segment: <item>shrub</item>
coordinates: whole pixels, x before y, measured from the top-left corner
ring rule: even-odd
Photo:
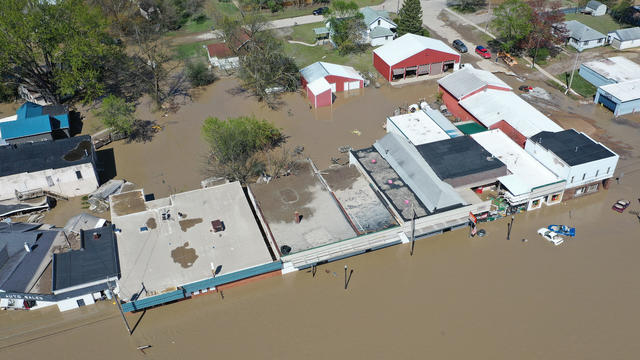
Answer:
[[[196,87],[208,85],[214,82],[216,79],[215,75],[208,68],[204,63],[200,62],[192,62],[187,64],[187,75],[189,80],[192,85]]]

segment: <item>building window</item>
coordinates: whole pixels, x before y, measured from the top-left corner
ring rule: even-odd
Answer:
[[[585,192],[586,188],[584,187],[580,188],[575,191],[575,194],[576,196],[581,195]]]
[[[81,171],[75,171],[75,172],[77,179],[82,179],[82,175]]]
[[[48,184],[49,187],[51,187],[55,185],[51,177],[52,176],[46,176],[46,180]]]
[[[572,176],[571,179],[571,183],[575,182],[574,181],[574,176]]]
[[[582,179],[583,180],[585,180],[586,176],[586,173],[584,173]]]
[[[603,41],[602,37],[601,39],[598,40],[598,43],[602,43]]]
[[[588,193],[594,192],[598,190],[598,185],[600,184],[593,184],[595,185],[590,185],[587,190]]]
[[[379,19],[377,23],[378,26],[382,25],[381,24],[381,20]]]
[[[606,173],[609,174],[610,170],[610,168],[609,166]]]
[[[597,170],[595,174],[595,177],[597,177],[599,173],[599,170]]]
[[[551,198],[551,201],[557,201],[559,199],[560,195],[561,194],[553,194]]]

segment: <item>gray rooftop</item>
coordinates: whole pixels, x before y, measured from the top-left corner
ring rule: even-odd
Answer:
[[[423,158],[416,148],[406,138],[394,133],[389,133],[373,145],[376,149],[385,159],[411,189],[430,212],[447,208],[457,207],[465,204],[464,200],[460,197],[450,185],[440,180],[436,174]]]
[[[575,20],[570,20],[563,23],[568,31],[567,36],[575,39],[579,41],[585,41],[596,40],[606,38],[606,35],[603,34],[594,29]]]
[[[464,68],[438,80],[438,84],[459,100],[470,94],[487,86],[492,86],[511,90],[511,87],[492,73],[488,71],[477,69],[466,66]]]
[[[388,12],[387,12],[383,10],[375,10],[369,7],[364,7],[359,10],[359,11],[364,17],[363,21],[364,21],[367,26],[371,25],[374,21],[380,17],[394,24],[395,24],[390,18]]]
[[[113,226],[110,226],[88,231],[81,230],[80,234],[81,238],[81,249],[53,255],[53,291],[91,283],[97,281],[105,280],[109,278],[117,277],[120,272],[119,265],[117,244]]]
[[[584,134],[580,133],[573,129],[569,129],[559,132],[551,132],[543,131],[533,136],[530,140],[537,143],[543,147],[551,151],[563,160],[570,166],[573,166],[615,156],[617,155],[611,151],[600,143],[596,142]]]
[[[595,0],[592,0],[587,3],[586,8],[594,10],[597,10],[597,8],[603,5],[605,5],[600,2]]]
[[[217,269],[216,275],[222,275],[269,263],[273,260],[241,186],[237,181],[226,184],[175,194],[168,197],[145,202],[143,190],[128,192],[110,196],[112,221],[120,231],[117,235],[121,274],[119,283],[123,298],[129,299],[133,296],[150,296],[174,290],[179,286],[210,278]],[[224,231],[214,232],[211,223],[218,219],[223,223]],[[146,291],[142,291],[142,282]]]
[[[387,28],[380,26],[378,26],[369,32],[369,37],[372,38],[377,38],[389,36],[394,36],[395,34],[394,32]]]
[[[614,31],[614,32],[621,41],[629,41],[636,40],[640,39],[640,27],[634,27],[632,28],[621,29]]]
[[[0,146],[0,177],[27,172],[34,172],[49,169],[57,169],[91,162],[93,155],[93,146],[89,135],[77,136],[79,137],[68,138],[51,141],[44,141],[32,142]]]

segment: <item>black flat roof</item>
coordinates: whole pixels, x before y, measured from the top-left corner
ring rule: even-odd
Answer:
[[[491,154],[479,144],[471,136],[462,136],[416,146],[418,151],[441,180],[446,180],[483,172],[500,168],[505,166],[500,160],[493,158]]]
[[[23,228],[20,223],[15,223],[10,231],[4,231],[0,232],[0,289],[5,291],[28,292],[27,287],[35,276],[43,261],[48,261],[49,252],[59,231],[46,230],[42,231],[33,229],[27,229],[30,224],[26,224]],[[31,249],[30,253],[26,251],[24,246],[25,242]]]
[[[553,152],[570,166],[573,166],[615,156],[615,154],[600,144],[592,140],[583,134],[572,129],[562,131],[553,133],[545,131],[539,133],[531,137],[531,140],[537,143],[543,147]]]
[[[54,254],[53,263],[53,290],[57,290],[101,280],[105,280],[110,277],[118,276],[120,272],[116,239],[113,225],[104,227],[87,231],[81,231],[82,246],[80,250],[75,250],[59,254]],[[98,235],[94,238],[94,233]]]
[[[57,169],[91,162],[93,154],[93,148],[90,135],[85,135],[76,137],[50,141],[52,140],[15,144],[0,146],[0,177],[27,172],[34,172],[46,169]]]

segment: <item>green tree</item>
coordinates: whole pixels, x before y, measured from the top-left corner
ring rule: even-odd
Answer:
[[[424,35],[422,23],[422,16],[423,14],[419,0],[404,0],[402,7],[398,13],[398,17],[396,20],[398,37],[408,33],[420,35]]]
[[[63,98],[80,95],[86,100],[95,98],[101,95],[104,89],[101,76],[104,70],[105,59],[118,52],[118,48],[105,32],[106,24],[99,12],[94,8],[87,6],[83,0],[59,0],[55,2],[23,0],[3,0],[0,9],[0,78],[5,76],[20,84],[25,84],[41,93],[46,100],[52,103],[60,103]]]
[[[492,24],[494,28],[498,33],[500,39],[503,43],[503,49],[506,51],[511,51],[517,48],[521,42],[527,37],[532,30],[532,8],[523,0],[507,0],[494,10],[495,19]]]
[[[453,7],[457,10],[464,13],[468,13],[477,11],[478,9],[485,6],[487,1],[483,0],[459,0],[451,7]]]
[[[338,50],[340,54],[346,54],[359,52],[367,48],[363,37],[366,27],[363,21],[363,16],[359,11],[357,3],[350,1],[337,0],[332,3],[327,20],[330,24],[331,38]]]
[[[190,83],[195,87],[208,85],[214,82],[216,78],[213,72],[208,69],[207,65],[201,62],[197,61],[198,62],[191,62],[187,64],[187,75]]]
[[[223,176],[230,180],[245,183],[253,176],[258,175],[265,167],[261,159],[266,153],[279,145],[284,138],[280,130],[270,123],[264,120],[259,120],[253,117],[246,117],[230,118],[225,121],[217,118],[209,117],[204,122],[202,129],[202,134],[210,149],[208,158],[209,164],[208,171],[218,176]]]
[[[104,125],[127,136],[132,134],[134,127],[135,119],[134,115],[135,109],[135,105],[127,102],[123,99],[112,95],[110,95],[103,99],[101,106],[99,109],[94,110],[94,115],[100,119]]]

